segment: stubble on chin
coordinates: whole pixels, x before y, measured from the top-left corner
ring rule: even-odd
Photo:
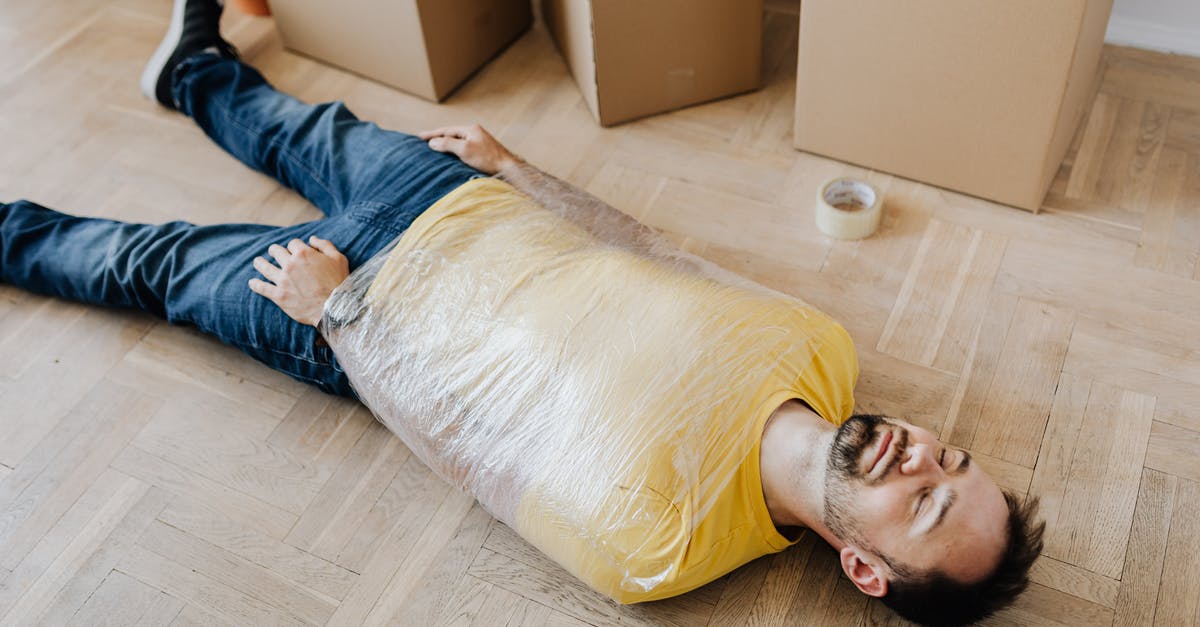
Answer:
[[[844,423],[839,428],[830,447],[824,484],[824,523],[834,533],[847,542],[855,542],[857,536],[852,505],[854,496],[853,483],[863,478],[859,466],[863,453],[878,437],[878,427],[883,421],[876,417],[854,417]]]
[[[827,468],[830,473],[846,480],[861,478],[862,474],[859,465],[865,450],[878,438],[879,428],[884,422],[876,417],[864,417],[853,417],[840,426],[831,447]]]

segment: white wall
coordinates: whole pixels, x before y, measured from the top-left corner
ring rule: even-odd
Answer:
[[[1114,0],[1114,5],[1105,40],[1110,43],[1196,56],[1200,56],[1200,0]]]

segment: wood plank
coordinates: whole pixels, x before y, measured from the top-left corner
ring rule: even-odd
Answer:
[[[1091,390],[1080,426],[1057,519],[1048,525],[1045,554],[1113,579],[1120,578],[1146,450],[1146,444],[1154,414],[1154,398],[1105,384],[1094,383]]]
[[[401,610],[397,611],[397,617],[402,616],[405,622],[428,625],[443,622],[449,615],[446,611],[458,607],[459,603],[450,598],[467,585],[466,571],[482,546],[495,521],[478,503],[474,503],[448,542],[442,547],[430,566],[415,580]],[[545,608],[547,614],[550,608]]]
[[[1134,267],[1127,261],[1134,251],[1113,251],[1109,254],[1066,246],[1047,246],[1019,240],[1010,240],[997,279],[997,288],[1005,292],[1047,302],[1056,306],[1074,310],[1083,316],[1110,321],[1146,330],[1175,328],[1166,320],[1194,321],[1194,312],[1200,309],[1200,299],[1191,280]]]
[[[912,423],[937,432],[942,431],[945,418],[949,412],[958,380],[956,376],[927,367],[909,363],[867,348],[859,347],[860,371],[855,396],[858,411],[903,417]]]
[[[143,315],[97,311],[90,311],[75,319],[60,335],[45,344],[44,350],[24,362],[25,366],[20,374],[11,379],[0,379],[0,437],[0,462],[15,468],[26,454],[55,427],[61,418],[104,378],[109,369],[124,355],[134,348],[153,322]],[[52,387],[39,383],[48,381],[57,382]]]
[[[28,455],[29,463],[21,465],[21,471],[0,489],[0,546],[0,567],[12,570],[89,487],[134,436],[162,407],[158,400],[130,388],[107,381],[90,391],[64,418],[38,447]]]
[[[408,469],[415,482],[421,482],[427,471],[421,463],[413,458],[400,441],[379,423],[371,423],[337,470],[323,486],[287,536],[287,543],[331,561],[337,561],[347,543],[355,537],[366,516],[370,513],[399,470]],[[367,529],[372,543],[387,531],[383,529]],[[357,572],[362,569],[357,560],[349,567]]]
[[[194,573],[206,576],[251,597],[258,599],[287,615],[292,620],[307,624],[322,624],[332,615],[338,604],[336,599],[309,589],[290,580],[281,574],[263,567],[190,534],[157,520],[150,525],[138,543],[142,547],[188,568]]]
[[[306,467],[313,471],[313,481],[324,484],[333,474],[368,427],[374,422],[374,418],[364,406],[349,399],[335,397],[314,388],[304,391],[288,414],[278,423],[267,438],[268,443],[281,447],[303,461]]]
[[[1005,239],[980,230],[931,219],[876,347],[880,351],[908,361],[953,373],[961,373],[976,329],[983,314],[983,306],[1003,254]]]
[[[133,445],[151,454],[188,468],[190,471],[288,512],[299,515],[323,487],[316,479],[303,458],[263,440],[263,436],[242,428],[246,423],[275,425],[279,419],[243,407],[232,413],[226,411],[216,402],[201,407],[172,404],[159,413],[155,420],[144,428],[133,441]]]
[[[759,559],[768,563],[768,569],[759,593],[750,610],[748,625],[774,625],[783,624],[795,601],[803,595],[798,574],[806,571],[810,561],[814,559],[814,553],[828,550],[820,539],[809,532],[795,545],[782,553]]]
[[[661,195],[668,179],[661,175],[623,166],[611,161],[604,164],[587,185],[587,190],[611,205],[640,221],[644,219],[653,207],[655,202]]]
[[[1000,487],[1022,495],[1028,492],[1035,471],[1020,465],[1005,461],[977,451],[971,451],[972,462],[978,464]]]
[[[1151,208],[1155,197],[1154,190],[1160,169],[1159,161],[1169,125],[1172,109],[1169,105],[1153,102],[1146,102],[1142,116],[1136,125],[1135,143],[1127,167],[1118,185],[1119,191],[1113,194],[1121,200],[1115,204],[1141,212]]]
[[[1043,553],[1052,553],[1058,538],[1066,539],[1070,530],[1067,524],[1059,524],[1059,518],[1063,516],[1068,487],[1071,479],[1071,466],[1075,458],[1088,400],[1091,393],[1092,381],[1064,373],[1059,380],[1046,430],[1043,436],[1038,460],[1031,481],[1029,493],[1040,498],[1040,516],[1047,522],[1048,534],[1043,538],[1046,545]]]
[[[770,569],[772,558],[764,557],[753,561],[737,569],[726,576],[726,585],[716,606],[710,624],[719,625],[744,625],[748,623],[757,600]],[[787,552],[792,553],[798,550],[794,547]]]
[[[1019,597],[1013,605],[980,622],[980,625],[1024,625],[1073,626],[1086,627],[1111,624],[1113,616],[1112,610],[1101,605],[1087,601],[1036,583],[1031,583],[1024,594]]]
[[[1156,172],[1152,195],[1147,203],[1139,244],[1134,260],[1136,266],[1188,278],[1193,276],[1200,251],[1200,237],[1195,228],[1200,222],[1200,209],[1196,208],[1195,196],[1185,199],[1185,184],[1188,175],[1189,157],[1186,152],[1165,148],[1160,157],[1160,162]]]
[[[435,570],[436,560],[445,553],[446,549],[470,512],[474,509],[475,501],[473,497],[458,490],[450,490],[416,541],[416,545],[399,564],[394,575],[366,618],[368,623],[382,624],[393,620],[410,605],[410,597],[423,589],[429,571]],[[478,535],[482,541],[483,529],[477,529]],[[476,516],[476,525],[480,522]]]
[[[40,615],[45,612],[54,598],[115,529],[126,515],[150,489],[147,484],[127,476],[120,484],[112,496],[71,540],[41,574],[24,588],[16,602],[10,605],[0,618],[0,625],[20,625],[36,623]]]
[[[947,417],[940,432],[940,440],[961,448],[970,448],[984,416],[982,412],[992,383],[1001,364],[1000,360],[1020,298],[994,292],[988,298],[984,316],[976,332],[965,360],[966,366],[960,376],[952,393]]]
[[[781,624],[798,625],[847,625],[857,623],[867,614],[869,602],[879,604],[860,593],[843,573],[837,553],[829,547],[821,545],[819,540],[798,579],[797,593],[792,597],[791,605]]]
[[[1175,506],[1175,497],[1178,481],[1175,477],[1150,470],[1144,470],[1132,528],[1129,539],[1129,548],[1115,610],[1114,625],[1123,626],[1149,625],[1154,623],[1163,568],[1168,542],[1168,535]]]
[[[355,573],[239,524],[235,521],[194,501],[179,499],[164,510],[157,518],[162,522],[285,578],[300,587],[334,599],[342,600],[358,578]]]
[[[133,546],[146,527],[162,509],[169,499],[168,494],[156,487],[151,487],[146,493],[129,511],[108,536],[74,574],[58,593],[41,618],[46,624],[63,624],[79,610],[102,581],[113,569],[120,555]],[[151,620],[161,613],[173,614],[178,612],[178,607],[168,599],[161,599],[154,603],[143,620]],[[161,620],[153,624],[163,624],[167,620]],[[114,470],[110,473],[119,476]]]
[[[454,610],[446,619],[436,624],[440,626],[467,627],[483,627],[492,625],[513,624],[517,613],[527,601],[524,597],[474,577],[466,577],[450,605]]]
[[[419,558],[418,563],[422,563],[431,547],[419,545],[431,520],[441,512],[442,517],[446,515],[441,507],[460,503],[461,494],[451,495],[452,488],[426,468],[423,480],[409,492],[406,504],[384,535],[378,540],[370,559],[361,569],[361,577],[328,623],[332,625],[357,625],[365,621],[385,594],[401,566],[415,553]],[[423,466],[413,457],[409,457],[406,466]]]
[[[906,184],[893,178],[852,169],[835,162],[818,162],[798,161],[793,168],[793,178],[801,182],[789,187],[789,194],[812,209],[819,186],[834,176],[856,176],[874,183],[884,196],[883,214],[877,235],[858,241],[831,241],[826,261],[821,271],[827,281],[852,285],[860,298],[870,304],[886,310],[892,308],[930,218],[933,194],[929,188]],[[874,344],[875,339],[859,338],[859,342]]]
[[[230,347],[221,344],[194,331],[175,327],[159,326],[150,332],[125,358],[112,375],[115,380],[130,385],[138,384],[172,392],[182,383],[199,388],[212,395],[225,397],[236,404],[256,407],[265,413],[278,417],[286,415],[304,388],[304,384],[265,368],[251,358]]]
[[[183,606],[181,602],[118,571],[111,571],[94,593],[72,618],[69,624],[76,625],[95,625],[100,624],[123,625],[147,624],[146,618],[163,619],[159,624],[165,624],[174,619]],[[174,612],[170,611],[173,606]]]
[[[235,622],[230,618],[213,614],[206,611],[194,605],[184,605],[184,607],[171,623],[171,627],[207,627],[215,625],[229,626],[243,624]]]
[[[1018,304],[998,362],[998,367],[987,393],[980,413],[988,418],[980,423],[969,448],[1021,465],[1032,467],[1036,461],[1037,451],[1049,413],[1055,385],[1065,357],[1074,321],[1074,312],[1034,301],[1022,300]]]
[[[789,208],[770,203],[758,202],[736,194],[714,191],[710,186],[668,179],[652,210],[644,213],[645,222],[652,227],[673,232],[686,232],[690,236],[725,247],[741,249],[755,249],[768,256],[782,258],[799,267],[815,271],[822,267],[829,245],[823,236],[812,228],[812,223],[799,217]],[[728,207],[737,207],[739,211],[729,211]]]
[[[1150,433],[1145,462],[1145,467],[1193,481],[1200,481],[1200,432],[1182,428],[1166,423],[1155,421]]]
[[[1108,608],[1115,607],[1120,589],[1121,581],[1100,575],[1080,567],[1043,555],[1034,564],[1029,574],[1031,581]]]
[[[154,456],[135,446],[129,446],[114,460],[112,467],[186,498],[195,500],[237,521],[270,537],[283,538],[296,522],[297,517],[291,513],[229,488],[162,458]]]
[[[1100,92],[1092,103],[1090,112],[1083,129],[1082,143],[1075,155],[1070,177],[1064,195],[1071,198],[1086,198],[1090,199],[1100,173],[1100,167],[1105,155],[1105,150],[1112,134],[1120,101],[1119,99]]]
[[[190,604],[198,606],[206,612],[222,617],[226,621],[238,624],[249,624],[297,625],[304,624],[281,610],[233,588],[220,581],[210,578],[155,552],[136,546],[123,555],[118,565],[117,570]],[[188,621],[185,609],[176,620]]]
[[[1200,369],[1193,357],[1192,339],[1187,334],[1187,322],[1178,327],[1153,329],[1144,326],[1141,321],[1127,325],[1123,320],[1120,326],[1110,322],[1086,318],[1080,320],[1076,327],[1064,367],[1067,372],[1154,395],[1173,405],[1185,405],[1194,401],[1200,391]],[[1120,355],[1121,359],[1113,359],[1113,355]]]
[[[1158,597],[1160,601],[1155,616],[1155,624],[1168,625],[1200,625],[1200,595],[1196,595],[1196,582],[1200,580],[1200,483],[1188,480],[1180,480],[1177,489],[1167,542],[1166,551]]]
[[[1138,57],[1146,52],[1122,48],[1115,54],[1107,55],[1108,65],[1101,88],[1102,93],[1142,99],[1183,108],[1195,108],[1195,95],[1200,89],[1200,80],[1195,75],[1194,69],[1188,70],[1174,66],[1167,54],[1151,60]],[[1107,50],[1118,51],[1111,47]]]

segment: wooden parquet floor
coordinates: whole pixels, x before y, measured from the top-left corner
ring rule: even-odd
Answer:
[[[796,46],[795,6],[773,1],[766,16],[766,86],[759,92],[607,130],[596,127],[544,30],[536,27],[444,104],[434,105],[283,51],[270,21],[229,15],[225,32],[276,85],[309,101],[343,99],[362,117],[402,131],[479,120],[532,162],[587,188],[702,255],[773,287],[801,296],[841,320],[857,340],[862,366],[860,408],[907,416],[974,454],[1006,487],[1041,495],[1049,534],[1029,592],[993,624],[1183,625],[1200,623],[1200,59],[1106,49],[1105,80],[1040,216],[796,152],[790,146]],[[884,607],[857,594],[839,571],[833,552],[814,540],[756,562],[684,598],[622,608],[585,589],[460,493],[440,482],[361,407],[294,382],[195,332],[133,312],[102,310],[39,297],[0,284],[0,624],[474,624],[853,625],[897,622]],[[141,99],[136,81],[166,25],[169,1],[2,0],[0,21],[0,200],[26,198],[73,213],[146,221],[294,223],[317,215],[304,200],[223,154],[186,119]],[[885,190],[887,213],[879,236],[857,243],[830,242],[814,229],[812,201],[817,184],[838,173],[866,176]]]

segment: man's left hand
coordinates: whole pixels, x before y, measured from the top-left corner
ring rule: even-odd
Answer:
[[[330,241],[312,236],[307,244],[299,239],[292,239],[286,247],[276,244],[271,245],[267,252],[275,260],[275,264],[260,256],[253,260],[254,267],[267,281],[256,278],[249,280],[250,289],[274,302],[290,317],[301,323],[316,326],[322,317],[324,304],[332,292],[349,274],[348,260]]]
[[[436,151],[456,155],[466,164],[488,175],[493,175],[522,161],[505,147],[479,124],[468,126],[455,126],[420,132],[417,136],[427,142],[430,148]]]

